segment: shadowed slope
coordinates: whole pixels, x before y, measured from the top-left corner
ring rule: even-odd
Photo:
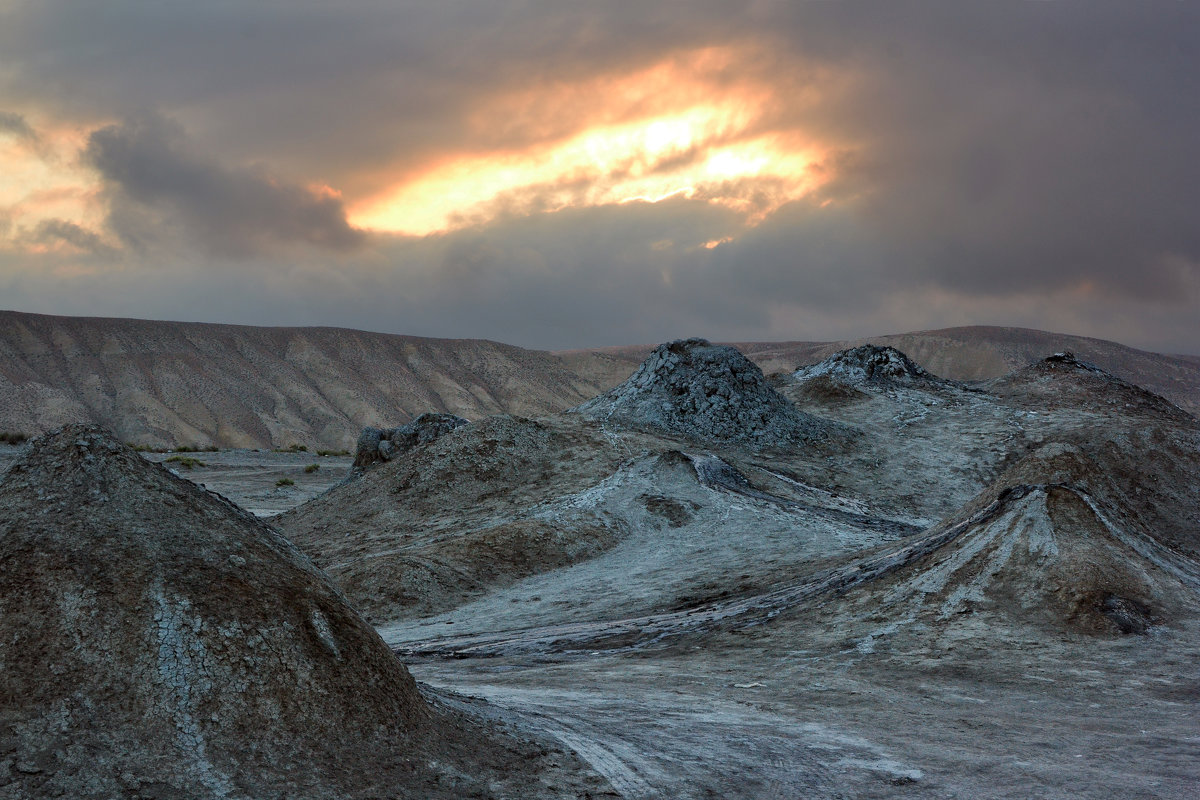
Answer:
[[[268,526],[228,502],[155,466],[93,427],[71,426],[36,442],[0,483],[0,697],[0,784],[22,796],[117,797],[456,797],[472,793],[522,796],[538,756],[426,705],[405,668],[309,560]],[[529,766],[505,775],[506,764],[515,760]]]

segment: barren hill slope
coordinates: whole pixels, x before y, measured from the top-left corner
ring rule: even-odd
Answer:
[[[424,412],[446,412],[474,419],[499,412],[538,417],[578,405],[626,380],[653,348],[638,346],[546,353],[483,340],[430,339],[333,328],[276,328],[135,320],[61,317],[0,311],[0,430],[34,434],[68,422],[101,423],[124,441],[157,446],[216,444],[221,447],[284,447],[294,444],[333,449],[351,448],[362,427],[399,425]],[[736,345],[766,373],[786,372],[866,342],[897,347],[938,376],[959,380],[990,379],[1066,349],[1122,378],[1156,392],[1192,414],[1200,413],[1200,358],[1149,353],[1102,340],[1014,328],[972,327],[902,334],[844,342],[753,343]]]
[[[395,425],[427,411],[443,411],[472,418],[507,412],[534,415],[569,407],[593,396],[601,389],[578,378],[551,355],[489,341],[432,339],[331,328],[276,328],[116,319],[78,318],[0,312],[0,429],[33,434],[71,421],[102,423],[124,441],[148,445],[213,444],[224,447],[276,447],[300,444],[338,449],[351,447],[362,427]]]

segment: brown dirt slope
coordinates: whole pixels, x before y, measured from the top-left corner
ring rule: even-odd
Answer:
[[[499,413],[537,415],[579,404],[602,389],[578,377],[551,355],[483,340],[450,340],[391,335],[333,328],[276,328],[114,319],[75,318],[0,311],[0,429],[36,433],[70,422],[98,422],[124,441],[159,446],[194,444],[228,447],[283,447],[296,443],[334,449],[350,449],[363,426],[394,426],[430,410],[474,418]]]
[[[426,703],[406,670],[321,571],[273,529],[225,500],[150,463],[96,428],[74,425],[43,438],[6,473],[0,489],[0,796],[282,798],[354,797],[575,796],[597,786],[549,763],[545,750],[505,738]]]

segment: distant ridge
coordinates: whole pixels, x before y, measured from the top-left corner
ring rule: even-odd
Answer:
[[[270,327],[52,316],[0,311],[0,429],[32,434],[71,422],[100,423],[125,442],[158,446],[193,444],[227,447],[284,447],[294,444],[350,450],[363,426],[395,426],[429,410],[476,418],[501,412],[533,416],[574,406],[603,389],[580,379],[551,354],[484,340],[435,339],[323,327]]]
[[[997,378],[1058,352],[1069,351],[1119,377],[1152,391],[1194,415],[1200,415],[1200,356],[1159,354],[1100,339],[1016,327],[968,326],[826,342],[732,342],[767,373],[792,372],[799,367],[815,364],[841,351],[867,345],[896,348],[927,371],[943,378],[960,381],[979,381]],[[556,352],[558,356],[584,379],[600,385],[617,383],[625,379],[650,352],[651,346],[632,346]]]
[[[351,449],[362,427],[395,427],[425,412],[450,413],[472,419],[498,413],[538,416],[577,406],[627,379],[653,348],[637,346],[548,353],[485,340],[424,338],[326,327],[272,327],[55,316],[0,311],[0,430],[34,434],[71,422],[97,423],[111,429],[122,441],[155,446],[285,447],[299,443],[312,448]],[[831,342],[734,343],[766,373],[789,372],[849,348],[867,344],[895,347],[931,373],[953,380],[993,379],[1065,349],[1165,398],[1192,414],[1200,414],[1200,357],[1160,355],[1102,340],[1017,328],[976,326]]]

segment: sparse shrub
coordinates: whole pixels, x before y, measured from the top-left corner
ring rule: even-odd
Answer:
[[[127,441],[126,446],[127,446],[136,452],[157,452],[156,448],[145,444],[138,444]]]
[[[350,451],[346,450],[336,450],[322,449],[315,451],[317,455],[322,457],[333,456],[346,456],[350,455]]]
[[[275,487],[295,486],[295,482],[290,478],[285,477],[276,481]]]
[[[173,448],[175,452],[184,453],[213,452],[218,452],[219,448],[213,444],[202,446],[198,444],[191,444],[189,445],[181,445]]]
[[[185,468],[190,470],[197,466],[201,467],[206,466],[205,463],[196,458],[178,455],[174,455],[166,459],[164,463],[177,463],[180,467]]]
[[[18,432],[0,431],[0,443],[5,443],[15,445],[22,444],[30,438],[28,434]]]
[[[294,443],[285,448],[278,448],[274,450],[274,452],[285,453],[294,453],[307,452],[307,448],[305,445]]]
[[[316,472],[320,469],[320,465],[315,463],[307,465],[304,469],[304,473],[311,474]]]

